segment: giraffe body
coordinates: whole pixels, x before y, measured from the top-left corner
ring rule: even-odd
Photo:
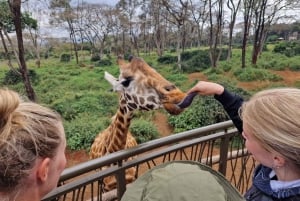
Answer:
[[[186,94],[164,78],[145,62],[139,58],[132,58],[129,64],[122,59],[118,59],[118,63],[120,68],[120,74],[118,79],[105,71],[105,79],[111,83],[114,91],[120,92],[119,107],[109,127],[97,135],[90,149],[90,158],[93,159],[121,150],[133,147],[137,145],[137,143],[135,139],[129,131],[129,126],[135,110],[139,110],[148,111],[163,108],[170,114],[179,114],[184,110],[178,106],[186,96]],[[106,190],[113,190],[116,186],[116,181],[113,176],[105,179],[104,181]],[[126,173],[126,180],[128,183],[133,181],[136,177],[136,172],[135,168],[129,168]]]

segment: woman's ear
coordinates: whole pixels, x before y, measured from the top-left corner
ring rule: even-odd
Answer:
[[[50,158],[44,158],[41,162],[38,167],[37,173],[37,177],[40,181],[45,182],[47,180],[49,172],[50,164]]]
[[[275,156],[274,154],[273,161],[273,165],[275,168],[279,168],[284,166],[286,162],[285,158],[278,154],[276,154]]]

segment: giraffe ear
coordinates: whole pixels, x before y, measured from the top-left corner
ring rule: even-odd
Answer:
[[[126,63],[123,57],[122,56],[118,56],[117,60],[117,64],[120,66],[127,64]]]
[[[115,91],[119,91],[120,89],[120,84],[117,78],[114,77],[114,76],[107,72],[105,72],[104,77],[113,87],[114,92]]]

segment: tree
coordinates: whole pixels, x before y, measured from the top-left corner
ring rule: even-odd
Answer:
[[[76,15],[74,12],[74,11],[70,4],[71,0],[50,0],[50,9],[54,10],[53,11],[52,15],[58,23],[66,22],[68,26],[69,36],[72,43],[75,54],[76,63],[78,64],[79,63],[77,45],[76,32],[74,24],[74,20],[75,21],[77,16]]]
[[[230,12],[229,32],[228,50],[227,56],[227,60],[230,60],[232,55],[232,46],[233,32],[236,20],[237,14],[239,10],[240,6],[242,0],[235,1],[231,0],[227,0],[227,7],[229,8]]]
[[[40,53],[41,47],[43,40],[43,38],[40,31],[40,23],[42,22],[43,16],[44,18],[43,13],[48,10],[48,5],[45,5],[45,2],[35,1],[28,1],[21,5],[24,12],[23,19],[25,19],[25,24],[24,29],[29,32],[23,33],[23,37],[31,41],[32,45],[26,48],[26,50],[32,52],[32,55],[35,55],[36,63],[37,67],[40,67],[41,63],[41,58]],[[32,14],[33,18],[31,16]]]
[[[223,0],[219,0],[215,1],[209,0],[209,39],[210,59],[212,67],[216,67],[222,52],[221,43],[222,45],[222,38],[223,26],[224,16],[223,11],[224,13],[223,4]]]
[[[139,54],[139,43],[138,45],[139,39],[139,35],[141,34],[140,23],[139,19],[138,18],[138,13],[137,11],[139,10],[142,3],[141,0],[120,0],[116,6],[119,10],[119,16],[121,20],[124,24],[123,25],[124,28],[128,29],[129,33],[129,39],[131,43],[131,46],[133,46],[137,53],[138,56]],[[123,47],[123,51],[125,51],[125,47]],[[123,33],[124,35],[125,31],[124,29]]]
[[[195,4],[193,0],[189,0],[190,4],[191,13],[192,21],[194,22],[194,26],[196,26],[197,38],[197,46],[200,47],[204,26],[208,18],[209,14],[207,4],[208,4],[208,0],[204,0],[200,2],[197,4]]]
[[[156,48],[156,52],[158,56],[162,56],[163,54],[164,45],[164,41],[163,28],[161,24],[162,14],[161,16],[162,9],[160,9],[160,5],[158,1],[154,0],[150,0],[150,3],[142,9],[147,10],[150,17],[149,29],[151,30],[152,27],[153,31],[152,36],[154,44]],[[150,34],[149,30],[148,33],[149,34]]]
[[[8,65],[10,69],[14,71],[15,73],[19,74],[21,73],[17,70],[15,68],[12,63],[11,58],[12,60],[10,51],[14,51],[13,52],[16,58],[17,63],[19,68],[21,67],[20,62],[18,57],[18,53],[14,46],[12,41],[9,35],[8,36],[8,32],[13,32],[14,30],[14,28],[12,16],[10,11],[8,2],[3,0],[1,1],[0,2],[0,35],[3,46],[5,52],[5,56],[8,61]],[[12,50],[9,50],[9,46],[10,44],[10,46]],[[7,40],[9,44],[7,44],[6,41]]]
[[[243,0],[243,16],[244,20],[243,25],[243,32],[242,49],[242,68],[245,68],[246,64],[246,53],[248,40],[249,34],[250,29],[252,20],[253,13],[253,9],[252,9],[255,3],[255,0]]]
[[[161,0],[161,5],[164,6],[169,13],[171,18],[167,18],[169,21],[177,27],[176,33],[177,33],[176,39],[177,43],[176,45],[177,61],[178,69],[181,70],[181,53],[184,49],[185,43],[184,45],[184,41],[186,37],[186,32],[185,27],[188,17],[189,13],[188,12],[188,8],[189,2],[180,0],[177,2],[165,0]]]
[[[252,8],[253,10],[254,16],[254,33],[253,44],[252,59],[251,61],[253,65],[256,65],[258,58],[262,51],[266,38],[267,34],[270,29],[272,23],[275,21],[275,22],[279,19],[281,19],[285,17],[278,13],[283,9],[284,9],[297,2],[298,1],[290,0],[291,1],[283,0],[278,0],[274,1],[268,0],[258,0],[254,5]]]
[[[27,68],[24,56],[24,49],[22,32],[22,28],[21,9],[21,0],[10,0],[8,1],[10,9],[10,10],[12,14],[13,21],[15,28],[17,38],[18,46],[18,56],[20,63],[20,70],[25,87],[26,92],[28,97],[31,101],[35,101],[36,100],[36,96],[31,84],[28,74]]]

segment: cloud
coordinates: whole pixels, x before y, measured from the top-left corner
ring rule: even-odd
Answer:
[[[87,3],[98,4],[104,4],[111,5],[113,6],[117,4],[118,0],[85,0],[83,1]],[[71,1],[75,3],[76,1],[77,0],[73,0]]]

